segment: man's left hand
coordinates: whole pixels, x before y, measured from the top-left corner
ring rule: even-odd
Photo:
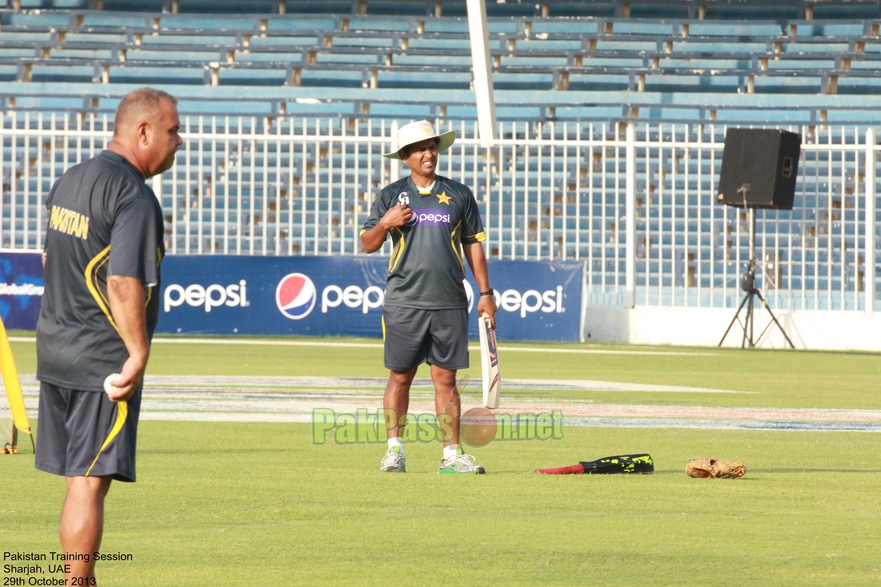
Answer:
[[[480,296],[477,307],[479,316],[487,315],[490,319],[493,329],[497,328],[496,327],[495,314],[497,310],[497,306],[493,295],[489,295],[485,296]]]

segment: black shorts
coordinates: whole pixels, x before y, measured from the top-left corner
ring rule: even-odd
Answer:
[[[385,306],[383,310],[383,323],[385,360],[385,368],[396,371],[408,371],[424,362],[449,370],[465,369],[469,367],[469,358],[467,333],[468,327],[468,309],[427,310],[392,306]]]
[[[126,402],[112,403],[104,392],[80,391],[61,388],[42,382],[40,388],[35,463],[37,469],[64,476],[112,476],[114,480],[134,482],[137,427],[141,398],[142,387]]]

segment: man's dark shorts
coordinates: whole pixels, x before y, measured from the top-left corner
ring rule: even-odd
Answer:
[[[105,393],[99,392],[69,390],[41,382],[40,391],[35,463],[37,469],[64,476],[111,476],[114,480],[134,482],[137,427],[141,398],[141,388],[122,406],[123,402],[115,403],[110,401]],[[126,410],[125,419],[121,417]]]
[[[383,308],[383,321],[385,360],[385,368],[396,371],[408,371],[424,362],[449,370],[465,369],[469,367],[468,341],[467,335],[468,323],[468,309],[438,310],[429,310],[389,306]]]

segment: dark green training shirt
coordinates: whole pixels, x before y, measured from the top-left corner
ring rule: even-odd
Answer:
[[[404,201],[413,211],[413,217],[408,225],[390,230],[394,247],[389,263],[385,305],[426,309],[456,309],[467,308],[467,299],[463,283],[465,272],[461,245],[482,242],[486,237],[475,199],[468,186],[438,175],[432,190],[421,194],[409,176],[385,187],[374,202],[361,234],[375,226],[390,208]]]
[[[45,248],[44,291],[37,328],[38,380],[61,387],[85,391],[103,391],[103,382],[108,375],[119,372],[129,355],[111,315],[107,291],[107,279],[111,275],[139,278],[145,284],[147,332],[151,339],[158,319],[160,274],[159,264],[164,254],[164,223],[160,204],[139,171],[121,156],[104,150],[94,158],[70,168],[53,186],[47,199],[48,223]]]

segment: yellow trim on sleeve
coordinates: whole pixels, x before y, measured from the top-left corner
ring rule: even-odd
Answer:
[[[145,294],[145,309],[149,304],[151,299],[154,286],[147,286]],[[163,258],[162,252],[161,248],[157,248],[157,269],[159,266]]]

